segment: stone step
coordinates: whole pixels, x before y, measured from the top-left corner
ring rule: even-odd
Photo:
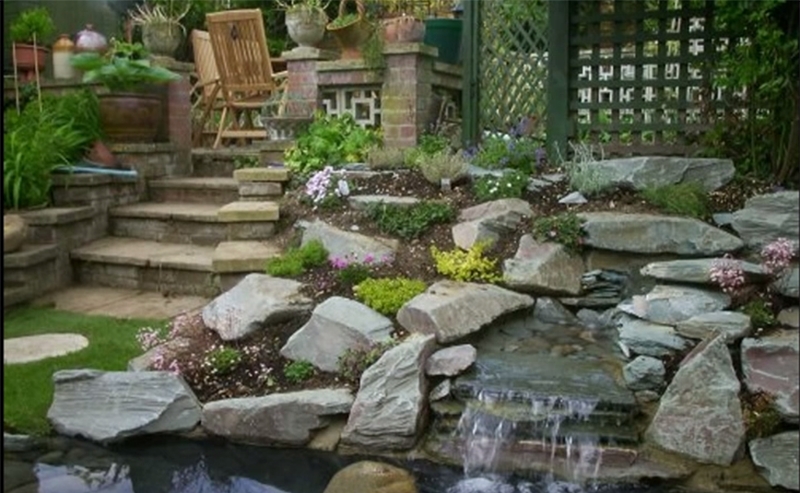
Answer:
[[[237,158],[252,158],[261,159],[261,149],[258,147],[248,147],[223,148],[219,149],[197,148],[192,150],[191,156],[192,164],[192,175],[196,177],[231,177],[236,167],[236,162]]]
[[[248,222],[230,221],[220,218],[218,214],[222,207],[216,204],[177,203],[171,202],[147,202],[118,207],[110,210],[109,226],[111,234],[115,236],[136,238],[161,242],[214,246],[221,242],[240,240],[262,240],[271,237],[275,231],[275,221],[252,221]]]
[[[215,204],[222,205],[239,200],[238,184],[232,175],[225,177],[192,177],[168,178],[148,181],[150,200],[157,202],[175,202],[207,204]]]
[[[235,285],[247,274],[253,272],[263,272],[265,260],[279,253],[278,248],[266,242],[222,242],[218,247],[159,242],[143,239],[109,236],[72,250],[71,255],[75,279],[79,284],[161,292],[163,294],[183,294],[213,297]]]
[[[277,202],[267,201],[236,201],[228,204],[219,209],[218,215],[219,219],[226,222],[237,223],[244,223],[258,221],[277,221],[279,218],[279,206]]]

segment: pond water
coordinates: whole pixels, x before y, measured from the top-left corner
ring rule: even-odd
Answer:
[[[126,445],[104,448],[83,442],[63,439],[56,440],[57,446],[48,451],[4,456],[3,493],[83,493],[92,492],[115,493],[322,493],[330,479],[337,471],[350,463],[367,457],[344,456],[328,453],[294,449],[274,449],[168,437],[160,438],[149,437]],[[461,470],[423,461],[395,463],[412,471],[417,479],[420,493],[579,493],[593,491],[610,493],[671,492],[666,488],[647,486],[613,486],[593,485],[585,487],[539,478],[523,478],[485,474],[468,477]]]

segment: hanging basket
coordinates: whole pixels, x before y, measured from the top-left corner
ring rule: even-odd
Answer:
[[[343,59],[361,58],[361,46],[368,40],[372,33],[373,27],[365,18],[365,9],[362,0],[354,0],[357,11],[357,18],[353,21],[343,26],[331,27],[335,22],[329,24],[325,27],[330,33],[334,35],[341,49]],[[346,15],[345,8],[348,0],[340,0],[338,17],[341,18]]]

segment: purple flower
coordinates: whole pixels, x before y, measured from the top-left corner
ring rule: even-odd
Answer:
[[[762,265],[767,272],[772,275],[778,275],[787,268],[794,255],[794,244],[789,240],[785,238],[778,238],[763,247],[760,253],[763,260]]]
[[[348,260],[346,258],[340,257],[334,257],[329,260],[332,267],[339,270],[346,268],[349,264]]]
[[[372,263],[375,259],[374,255],[370,253],[366,254],[363,260],[364,265],[365,264],[369,264]]]

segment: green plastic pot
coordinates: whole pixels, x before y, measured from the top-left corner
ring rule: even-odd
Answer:
[[[424,43],[438,48],[438,59],[443,62],[453,64],[459,64],[461,60],[461,40],[463,23],[462,19],[442,18],[425,19],[425,32]]]

